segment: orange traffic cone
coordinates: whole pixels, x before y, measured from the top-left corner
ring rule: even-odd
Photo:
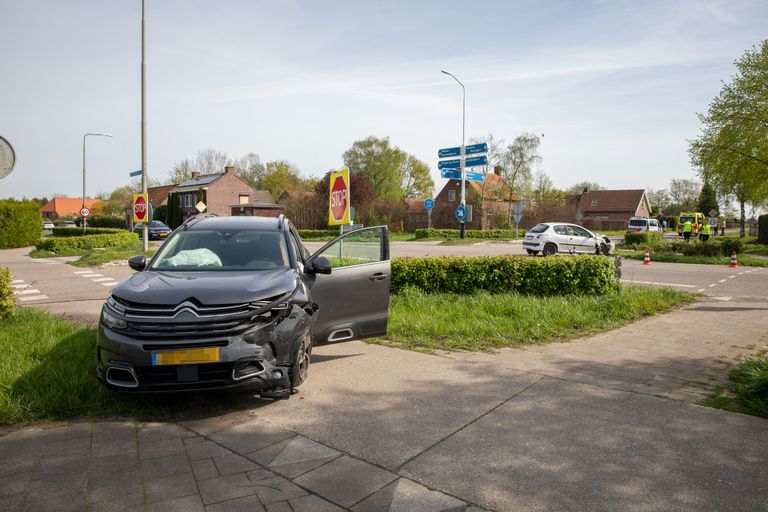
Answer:
[[[650,256],[650,252],[648,248],[647,247],[644,258],[643,265],[650,265],[651,263]]]
[[[738,268],[737,255],[735,249],[732,253],[729,266],[731,268]]]

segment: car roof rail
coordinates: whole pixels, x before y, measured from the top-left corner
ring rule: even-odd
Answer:
[[[282,229],[283,228],[283,224],[286,218],[285,214],[281,213],[278,217],[278,230]]]
[[[185,231],[190,227],[195,224],[201,220],[205,218],[214,217],[218,217],[218,215],[210,213],[205,214],[198,214],[190,217],[186,219],[182,225],[182,229]]]

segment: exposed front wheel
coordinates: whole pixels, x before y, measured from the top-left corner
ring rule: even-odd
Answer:
[[[607,244],[603,243],[601,243],[600,248],[600,250],[604,255],[609,256],[610,254],[610,250]]]
[[[311,337],[307,334],[302,337],[302,339],[294,360],[290,373],[291,387],[297,387],[307,380],[310,363],[311,345]]]
[[[539,251],[530,249],[526,249],[527,253],[534,256],[538,255]]]
[[[552,256],[556,254],[557,252],[557,247],[555,244],[549,243],[544,246],[543,253],[544,256]]]

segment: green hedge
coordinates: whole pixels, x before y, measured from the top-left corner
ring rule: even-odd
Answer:
[[[613,259],[605,257],[584,255],[576,257],[559,257],[543,258],[500,256],[479,257],[393,258],[392,265],[391,292],[396,293],[408,287],[414,287],[429,293],[450,293],[469,294],[480,291],[495,293],[516,292],[526,294],[544,296],[577,294],[582,295],[594,295],[612,293],[618,291],[618,281],[615,274]]]
[[[515,230],[499,229],[493,229],[489,230],[465,230],[465,238],[476,239],[493,239],[510,240],[515,238],[516,234]],[[416,239],[429,238],[456,239],[460,238],[460,232],[456,229],[447,229],[421,228],[415,230],[414,235]]]
[[[32,201],[20,201],[12,200],[0,200],[0,249],[23,247],[33,245],[40,239],[42,231],[42,222],[41,211],[39,203]]]
[[[89,228],[108,228],[125,229],[125,218],[105,215],[101,215],[99,216],[93,216],[89,217],[87,223]]]
[[[758,218],[758,237],[757,242],[763,244],[768,244],[768,215],[760,215]]]
[[[15,308],[15,298],[11,284],[12,277],[9,269],[5,268],[0,268],[0,319],[1,319],[8,315],[12,314]]]
[[[695,239],[687,243],[681,240],[669,241],[659,241],[654,244],[624,244],[623,248],[634,250],[643,250],[650,245],[653,252],[674,253],[682,254],[686,256],[730,256],[734,250],[739,254],[743,252],[744,246],[743,242],[737,238],[711,238],[706,242],[701,242]]]
[[[663,234],[659,231],[646,231],[642,232],[638,232],[628,233],[624,235],[624,243],[628,245],[639,246],[637,245],[652,246],[656,245],[663,240]]]
[[[86,233],[84,236],[82,228],[74,227],[54,227],[51,234],[55,237],[68,237],[87,236],[99,234],[106,234],[131,233],[124,229],[120,229],[101,227],[86,228]]]
[[[99,234],[93,234],[67,237],[55,236],[46,238],[37,243],[36,248],[39,250],[44,250],[56,253],[74,249],[88,249],[108,247],[118,247],[128,245],[136,242],[136,235],[128,231],[121,230],[115,233]]]
[[[336,237],[340,235],[340,230],[336,229],[330,229],[326,230],[298,230],[300,236],[303,240],[320,239],[318,238]]]

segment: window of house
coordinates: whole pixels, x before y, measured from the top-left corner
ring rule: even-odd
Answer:
[[[594,206],[598,204],[598,200],[596,199],[592,199],[591,201],[591,205]]]
[[[456,200],[456,191],[454,190],[449,190],[448,193],[448,199],[451,203],[452,202]]]
[[[239,197],[239,204],[245,204],[249,202],[249,196],[246,194],[240,194]]]
[[[184,206],[187,207],[194,207],[196,194],[192,193],[188,194],[184,194]]]

